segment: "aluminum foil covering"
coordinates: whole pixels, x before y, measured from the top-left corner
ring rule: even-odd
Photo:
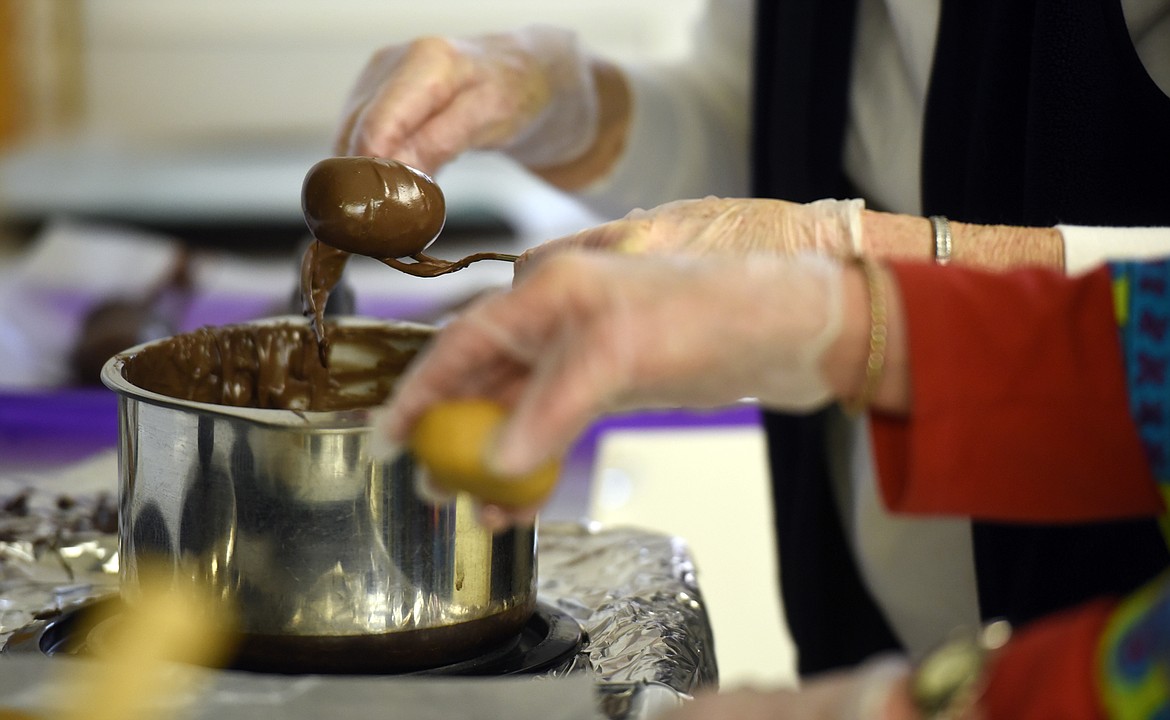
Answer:
[[[7,487],[0,494],[0,646],[14,632],[40,617],[55,614],[69,607],[117,591],[117,505],[111,493],[66,494]]]
[[[627,684],[659,684],[688,695],[701,687],[716,686],[718,676],[709,621],[696,581],[694,564],[684,540],[635,528],[606,528],[568,524],[543,524],[538,537],[538,585],[540,597],[576,618],[589,638],[584,650],[562,671],[586,668],[602,683]]]
[[[651,717],[661,709],[676,706],[699,689],[716,687],[718,675],[709,620],[696,581],[694,565],[684,540],[636,528],[610,528],[572,523],[545,523],[540,528],[538,544],[538,585],[540,598],[576,618],[588,638],[579,654],[546,675],[554,677],[587,674],[596,684],[604,717],[616,720]],[[11,634],[33,621],[117,591],[117,538],[111,527],[112,500],[104,493],[79,496],[39,493],[26,489],[0,494],[0,647]]]

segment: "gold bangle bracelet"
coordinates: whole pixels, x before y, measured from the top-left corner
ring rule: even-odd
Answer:
[[[857,415],[864,411],[871,402],[881,380],[884,368],[888,333],[886,296],[883,291],[881,271],[878,265],[869,259],[858,257],[854,262],[864,271],[869,299],[870,320],[868,353],[866,361],[864,382],[861,392],[853,399],[842,403],[844,410],[851,415]]]

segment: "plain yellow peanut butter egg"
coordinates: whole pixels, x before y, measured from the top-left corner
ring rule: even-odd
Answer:
[[[516,477],[500,476],[490,471],[485,461],[487,449],[502,426],[506,416],[505,408],[494,402],[482,399],[463,399],[437,403],[427,410],[416,425],[410,436],[410,447],[417,460],[426,468],[431,480],[439,489],[449,492],[462,491],[470,493],[485,502],[511,508],[531,507],[542,503],[553,490],[559,475],[560,463],[554,459],[532,473]]]

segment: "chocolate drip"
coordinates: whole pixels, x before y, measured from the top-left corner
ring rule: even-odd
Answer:
[[[311,318],[323,365],[328,357],[328,337],[324,331],[323,312],[330,293],[339,281],[350,253],[368,256],[402,272],[421,277],[433,277],[449,273],[485,259],[515,261],[516,255],[487,252],[473,254],[456,261],[447,261],[424,254],[423,250],[442,230],[446,217],[444,195],[429,176],[407,165],[391,160],[367,157],[332,157],[318,162],[308,171],[302,187],[302,208],[309,228],[316,240],[306,251],[302,261],[301,286],[305,314]]]
[[[302,260],[300,286],[304,314],[309,318],[317,348],[320,364],[324,367],[328,361],[329,340],[326,334],[324,314],[330,293],[339,283],[350,253],[339,250],[315,240],[307,247]]]

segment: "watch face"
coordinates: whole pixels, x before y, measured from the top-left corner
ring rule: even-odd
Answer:
[[[1011,626],[1006,621],[998,620],[988,624],[974,634],[957,635],[924,658],[912,675],[910,689],[916,706],[926,718],[957,717],[977,698],[980,680],[989,655],[997,651],[1007,643],[1011,635]]]
[[[974,683],[980,676],[984,661],[984,650],[973,640],[954,640],[941,647],[924,659],[914,675],[912,690],[916,705],[932,714],[947,706],[957,693]]]

